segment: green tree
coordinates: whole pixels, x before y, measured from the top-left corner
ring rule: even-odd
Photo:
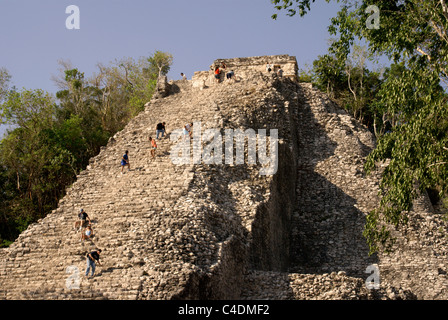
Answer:
[[[149,69],[148,71],[152,74],[154,69],[158,71],[158,77],[159,77],[168,73],[173,62],[173,57],[170,53],[159,51],[155,51],[153,55],[148,58],[148,62],[150,63]]]
[[[14,223],[15,232],[19,232],[26,228],[27,223],[41,217],[48,209],[48,203],[57,201],[60,188],[56,184],[55,180],[61,180],[63,176],[58,168],[64,166],[70,156],[68,154],[62,157],[55,147],[51,146],[46,138],[45,131],[53,126],[54,120],[55,101],[51,95],[41,90],[23,90],[19,92],[10,92],[5,103],[1,105],[1,115],[2,123],[10,125],[14,127],[2,141],[0,145],[0,161],[2,168],[4,188],[9,191],[4,195],[7,201],[2,208],[3,216],[10,215]]]
[[[366,67],[367,55],[364,47],[354,45],[352,54],[347,60],[345,66],[345,70],[347,77],[347,82],[350,93],[353,95],[353,114],[356,119],[363,120],[363,112],[366,106],[365,92],[366,92],[365,88],[364,83],[366,72]]]
[[[316,1],[314,0],[271,0],[271,2],[275,5],[275,9],[280,10],[278,11],[283,10],[287,11],[287,15],[292,17],[298,14],[302,17],[303,16],[310,11],[310,5]],[[272,17],[273,19],[277,19],[278,14],[273,14]],[[330,2],[330,0],[326,0],[326,2]]]
[[[307,64],[305,64],[304,67],[299,69],[298,72],[298,78],[299,82],[303,82],[312,83],[314,78],[313,77],[313,72],[312,67],[311,67]]]
[[[64,70],[65,77],[61,84],[63,90],[57,91],[56,96],[60,104],[56,111],[56,117],[59,123],[68,121],[75,116],[79,118],[82,137],[86,143],[85,157],[89,158],[97,154],[101,146],[105,144],[113,131],[108,131],[107,123],[102,112],[103,107],[101,99],[101,89],[91,85],[82,72],[75,68],[68,70]]]
[[[327,54],[326,55],[320,56],[315,60],[313,61],[313,65],[314,81],[317,87],[328,94],[331,98],[339,98],[343,87],[344,87],[347,82],[343,63],[333,55]]]
[[[360,47],[356,54],[351,59],[341,60],[334,54],[329,53],[319,57],[313,61],[313,69],[305,75],[301,75],[300,80],[303,81],[306,79],[327,94],[356,118],[368,126],[377,136],[383,133],[385,128],[383,116],[384,110],[378,102],[378,95],[382,82],[382,73],[379,71],[371,71],[365,67],[365,59],[367,59],[364,49]]]

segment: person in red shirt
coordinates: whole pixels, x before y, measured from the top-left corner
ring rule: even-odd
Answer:
[[[218,84],[220,81],[220,69],[218,65],[215,69],[214,74],[215,74],[215,78]]]

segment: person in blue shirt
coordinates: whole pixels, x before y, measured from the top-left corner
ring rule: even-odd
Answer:
[[[128,171],[130,171],[130,166],[128,154],[128,150],[126,150],[125,153],[122,158],[121,163],[121,173],[123,173],[123,169],[126,165],[128,167]]]
[[[93,230],[91,226],[89,224],[89,227],[88,225],[81,235],[81,240],[90,239],[93,237]]]

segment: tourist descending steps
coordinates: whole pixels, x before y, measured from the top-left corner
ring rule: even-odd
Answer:
[[[155,139],[153,139],[150,135],[149,140],[151,143],[151,153],[152,159],[155,159],[155,152],[157,149],[157,145]]]
[[[86,227],[87,219],[89,222],[89,226],[91,223],[91,222],[90,218],[86,212],[82,209],[80,209],[80,211],[78,215],[78,219],[74,224],[74,229],[78,231],[77,232],[82,230],[82,228]]]
[[[228,79],[229,83],[232,79],[233,78],[234,80],[234,72],[235,71],[231,70],[226,74],[227,81]]]
[[[159,139],[159,135],[160,133],[162,134],[162,138],[164,137],[166,129],[166,123],[164,122],[157,124],[156,129],[156,139]]]
[[[193,123],[187,123],[184,127],[183,131],[184,137],[184,139],[185,141],[188,135],[191,139],[192,138],[192,134],[191,129],[193,127]]]
[[[91,226],[89,224],[87,227],[81,235],[81,240],[91,239],[93,236],[93,230]]]
[[[126,150],[125,153],[122,158],[121,163],[121,172],[123,175],[123,170],[126,165],[128,167],[128,171],[130,171],[130,165],[129,161],[128,150]]]
[[[97,261],[99,265],[101,265],[100,258],[100,253],[103,251],[100,249],[98,249],[87,254],[86,258],[87,266],[85,274],[85,275],[87,278],[90,270],[91,268],[91,277],[93,277],[95,273],[95,260]]]

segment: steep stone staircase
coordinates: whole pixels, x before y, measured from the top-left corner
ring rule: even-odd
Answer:
[[[163,224],[170,225],[172,217],[167,217],[163,212],[164,208],[174,205],[181,195],[187,191],[193,175],[191,165],[178,166],[173,164],[168,154],[173,143],[168,136],[157,141],[158,147],[156,160],[151,160],[149,136],[155,137],[155,127],[158,122],[165,121],[169,131],[179,128],[193,119],[205,123],[211,118],[214,111],[206,109],[214,106],[206,101],[192,101],[189,91],[191,84],[187,82],[178,82],[181,92],[168,98],[162,103],[155,101],[147,110],[136,117],[123,131],[119,132],[91,163],[88,170],[81,173],[56,210],[41,221],[29,227],[5,253],[0,263],[1,286],[0,286],[1,298],[78,298],[137,299],[141,290],[142,276],[144,272],[139,266],[146,264],[146,253],[150,244],[156,241],[157,233]],[[93,221],[94,236],[92,240],[81,241],[80,233],[74,231],[73,225],[80,208],[84,209]],[[96,248],[102,248],[103,266],[97,266],[98,277],[90,280],[83,277],[85,269],[85,254]],[[125,150],[129,150],[131,171],[120,172],[120,160]],[[77,285],[69,279],[75,279],[76,274],[73,270],[79,270],[80,290],[72,289]],[[66,273],[69,266],[77,267]]]

